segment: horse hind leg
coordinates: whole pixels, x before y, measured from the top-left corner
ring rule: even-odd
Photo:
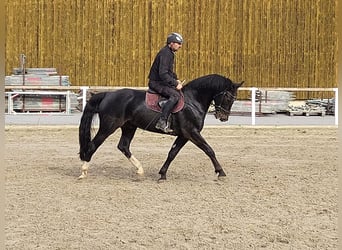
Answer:
[[[143,176],[144,172],[142,165],[139,160],[138,161],[130,151],[129,146],[130,148],[130,144],[135,134],[137,128],[135,127],[126,125],[126,126],[121,127],[122,133],[118,146],[118,148],[127,158],[132,164],[132,165],[136,167],[137,171],[136,173]]]
[[[78,178],[78,179],[82,179],[86,178],[88,174],[88,170],[90,165],[90,161],[93,155],[101,144],[113,133],[114,133],[117,128],[117,127],[110,128],[110,126],[101,126],[100,124],[100,127],[94,138],[90,141],[88,146],[88,150],[83,158],[84,158],[82,167],[81,168],[81,174]]]
[[[169,166],[179,152],[188,141],[189,140],[185,138],[180,136],[178,137],[177,137],[171,148],[169,152],[166,160],[159,172],[160,176],[161,175],[159,180],[157,181],[162,181],[166,180],[166,174],[169,167]]]

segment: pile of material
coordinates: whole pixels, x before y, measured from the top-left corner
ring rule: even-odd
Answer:
[[[13,103],[13,110],[10,112],[62,112],[66,111],[66,95],[56,94],[56,91],[48,91],[44,90],[44,94],[41,90],[32,90],[16,88],[12,90],[13,94],[11,96]],[[12,76],[5,76],[5,85],[8,86],[49,86],[70,86],[69,76],[58,75],[55,68],[25,68],[25,74],[23,74],[23,70],[19,68],[14,68]],[[70,100],[70,112],[75,111],[78,104],[77,95],[74,93],[70,92],[69,96]],[[8,105],[8,95],[6,95],[6,109]],[[30,94],[21,94],[21,92],[30,92]]]
[[[304,101],[300,101],[290,102],[287,110],[287,114],[291,116],[298,115],[304,115],[309,116],[316,115],[325,116],[326,114],[333,115],[335,111],[335,102],[334,98],[330,99],[317,99]]]
[[[325,108],[327,116],[328,115],[334,115],[335,113],[335,98],[330,98],[332,99],[316,99],[308,100],[306,104],[312,107],[316,106],[317,107],[321,107]]]
[[[25,69],[25,73],[23,76],[21,68],[14,68],[12,76],[5,76],[5,85],[9,86],[13,85],[18,86],[22,85],[29,86],[70,86],[69,76],[58,75],[55,68],[29,68]]]
[[[273,114],[287,111],[289,101],[294,99],[293,93],[285,91],[268,91],[260,90],[256,92],[256,112],[259,114]],[[251,113],[252,107],[251,101],[235,101],[232,107],[232,112],[237,113]]]
[[[42,94],[24,94],[26,95],[18,94],[14,94],[13,97],[13,112],[24,112],[28,113],[33,112],[66,112],[66,101],[65,96],[60,95],[48,94],[40,95]],[[77,110],[76,107],[78,104],[77,96],[73,93],[70,93],[69,98],[70,96],[70,111],[72,112]],[[8,112],[7,108],[8,106],[8,101],[6,96],[6,101],[5,112]]]

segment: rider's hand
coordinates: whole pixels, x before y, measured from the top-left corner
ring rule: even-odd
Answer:
[[[181,90],[183,86],[181,81],[179,80],[177,80],[178,83],[176,87],[177,90]]]

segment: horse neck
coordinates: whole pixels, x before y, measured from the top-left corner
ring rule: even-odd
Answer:
[[[199,88],[197,89],[192,89],[190,92],[192,97],[190,98],[195,100],[200,104],[204,111],[207,111],[217,91],[213,91],[215,90],[211,88]]]
[[[213,75],[208,75],[197,79],[192,82],[187,86],[186,85],[184,89],[189,90],[190,95],[192,95],[194,99],[198,101],[201,105],[205,111],[207,111],[209,107],[215,96],[216,95],[223,91],[227,88],[227,79],[221,76],[216,74],[211,74]]]

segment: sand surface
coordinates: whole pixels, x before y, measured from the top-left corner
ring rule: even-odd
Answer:
[[[132,142],[131,151],[143,165],[146,175],[142,178],[137,177],[133,166],[116,148],[120,135],[119,131],[107,139],[95,154],[91,163],[88,177],[83,180],[77,180],[82,165],[78,157],[78,127],[57,126],[51,127],[29,127],[7,126],[5,131],[6,143],[5,159],[6,163],[5,178],[6,206],[5,217],[6,249],[87,249],[91,250],[104,249],[318,249],[337,249],[337,216],[338,212],[337,199],[338,188],[337,163],[337,129],[332,127],[294,128],[271,127],[261,128],[225,126],[221,127],[205,127],[202,133],[214,150],[227,175],[224,181],[216,181],[214,169],[208,157],[190,142],[184,147],[169,168],[166,182],[158,183],[158,172],[167,155],[175,137],[138,131]]]

